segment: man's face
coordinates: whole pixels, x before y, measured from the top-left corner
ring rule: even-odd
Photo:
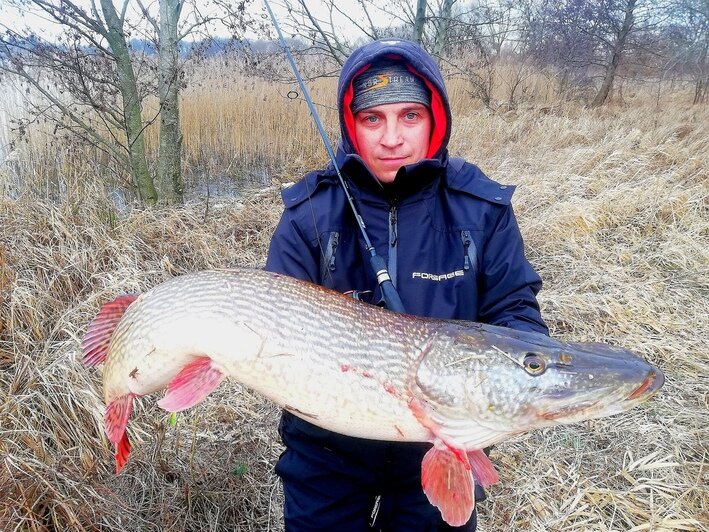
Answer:
[[[355,135],[360,155],[378,180],[383,183],[392,183],[400,167],[418,162],[426,156],[428,150],[432,126],[432,118],[430,110],[424,104],[404,102],[378,105],[364,110],[355,115]]]

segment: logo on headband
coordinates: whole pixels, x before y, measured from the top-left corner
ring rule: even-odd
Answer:
[[[389,76],[384,74],[379,74],[381,75],[376,75],[369,78],[363,83],[360,89],[362,93],[381,88],[387,86],[389,83]]]
[[[363,82],[359,88],[359,92],[363,93],[382,88],[390,84],[403,83],[416,83],[416,78],[411,74],[379,74],[370,77]]]

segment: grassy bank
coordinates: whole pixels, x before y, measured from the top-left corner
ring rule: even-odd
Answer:
[[[520,185],[513,199],[530,258],[546,283],[539,300],[555,337],[578,341],[604,341],[634,349],[660,367],[668,376],[664,390],[647,405],[619,416],[522,435],[495,448],[491,456],[502,477],[480,508],[481,531],[518,530],[706,530],[709,520],[707,410],[709,323],[709,228],[707,213],[709,153],[709,110],[700,107],[639,105],[588,111],[571,104],[529,108],[494,114],[456,99],[455,131],[450,150],[471,159],[496,180]],[[277,410],[252,393],[228,382],[201,405],[179,416],[174,428],[152,398],[143,398],[131,424],[135,451],[124,474],[113,476],[112,452],[103,434],[99,374],[80,365],[79,341],[99,305],[118,294],[140,292],[174,275],[205,268],[239,265],[260,267],[281,208],[276,187],[217,204],[200,199],[177,209],[117,212],[100,187],[86,180],[90,202],[71,195],[55,204],[29,195],[0,201],[0,529],[7,530],[280,530],[280,490],[271,469],[280,451],[276,430]],[[324,159],[309,123],[291,137],[267,137],[258,124],[287,129],[304,115],[269,115],[275,104],[258,107],[256,99],[249,105],[259,120],[243,123],[225,113],[183,112],[186,121],[213,115],[201,136],[222,128],[223,137],[186,136],[186,151],[201,149],[211,156],[236,144],[247,150],[251,140],[262,139],[280,158],[269,161],[270,176],[293,181],[301,170]],[[301,103],[283,99],[288,108]]]

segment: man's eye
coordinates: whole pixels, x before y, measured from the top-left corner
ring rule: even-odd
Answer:
[[[413,120],[417,118],[418,117],[418,113],[414,112],[409,112],[405,114],[407,120]]]
[[[377,122],[378,118],[377,116],[373,115],[368,115],[370,116],[366,116],[364,119],[366,122],[373,123]]]

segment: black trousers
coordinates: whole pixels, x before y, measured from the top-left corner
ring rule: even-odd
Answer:
[[[461,527],[452,527],[443,521],[437,508],[430,504],[421,487],[421,461],[431,444],[382,442],[349,437],[326,431],[284,411],[280,426],[280,434],[287,448],[281,456],[276,466],[276,472],[283,481],[285,499],[284,514],[286,532],[336,531],[341,532],[438,532],[449,531],[474,532],[476,528],[476,512],[467,524]]]

